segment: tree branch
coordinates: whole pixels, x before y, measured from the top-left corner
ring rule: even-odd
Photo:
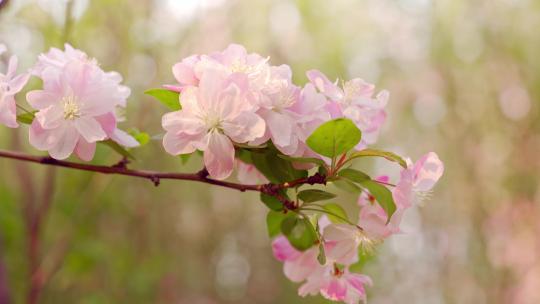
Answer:
[[[280,184],[271,184],[248,185],[218,180],[209,178],[206,168],[196,173],[186,173],[164,172],[128,169],[127,164],[108,166],[94,165],[58,160],[48,157],[36,156],[18,152],[0,150],[0,158],[6,158],[45,165],[106,174],[123,175],[147,179],[154,183],[157,187],[161,180],[167,179],[174,180],[184,180],[200,182],[238,190],[243,192],[248,191],[260,192],[271,195],[276,196],[279,189],[283,189],[295,187],[305,184],[326,184],[326,177],[318,173],[312,176],[291,181]],[[281,201],[286,208],[290,207],[288,202]]]

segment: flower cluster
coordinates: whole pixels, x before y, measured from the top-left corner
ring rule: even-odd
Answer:
[[[318,261],[319,249],[316,245],[305,251],[301,252],[292,247],[287,238],[280,236],[274,240],[272,246],[275,258],[284,263],[284,273],[293,282],[305,282],[299,289],[300,296],[320,294],[329,300],[340,301],[350,304],[357,303],[361,300],[365,301],[365,284],[372,285],[371,280],[367,276],[349,272],[348,267],[358,262],[360,252],[371,254],[374,246],[393,234],[401,232],[399,226],[404,212],[413,205],[417,193],[431,190],[444,171],[444,166],[435,153],[428,153],[413,165],[408,161],[407,167],[401,171],[401,178],[392,192],[397,208],[393,215],[389,218],[387,212],[377,203],[375,198],[369,191],[361,194],[358,200],[360,211],[356,225],[352,225],[348,223],[330,223],[325,215],[318,222],[318,226],[322,233],[321,241],[326,257],[325,264]],[[384,176],[377,179],[384,183],[388,183],[388,177]]]
[[[223,51],[207,55],[199,55],[191,56],[174,65],[172,70],[178,84],[165,87],[182,93],[181,101],[182,110],[164,115],[162,125],[167,132],[163,141],[166,151],[174,155],[191,153],[195,150],[204,151],[205,164],[212,177],[219,179],[227,178],[232,173],[234,166],[234,144],[243,144],[256,146],[271,142],[281,153],[291,156],[317,156],[306,146],[306,138],[319,126],[332,118],[345,117],[351,119],[364,134],[363,141],[358,145],[358,149],[374,142],[381,125],[386,116],[384,109],[389,94],[385,90],[373,98],[374,86],[360,79],[354,79],[344,83],[342,88],[331,82],[319,71],[309,71],[308,76],[311,82],[302,87],[292,84],[292,72],[288,65],[273,66],[269,64],[269,59],[256,54],[249,54],[242,46],[233,44]]]
[[[164,150],[173,155],[189,155],[201,150],[205,169],[188,179],[261,192],[261,200],[268,208],[267,225],[275,257],[284,263],[284,273],[292,282],[303,282],[298,292],[302,296],[320,294],[327,299],[352,304],[366,300],[365,285],[372,285],[371,278],[353,271],[362,256],[373,252],[376,245],[393,234],[400,233],[400,223],[404,213],[428,193],[443,174],[444,165],[434,152],[423,155],[416,163],[390,152],[371,148],[386,118],[385,108],[389,95],[385,90],[375,94],[374,86],[358,78],[342,82],[331,82],[321,71],[313,70],[307,72],[308,83],[302,87],[293,83],[291,69],[288,65],[272,66],[268,58],[248,53],[243,46],[233,44],[221,52],[191,56],[174,65],[172,71],[177,83],[146,91],[172,110],[162,117]],[[37,63],[26,73],[17,74],[17,57],[11,57],[5,74],[0,74],[0,123],[12,128],[18,127],[18,121],[30,124],[29,139],[31,145],[57,159],[65,159],[74,153],[85,162],[93,159],[97,143],[106,141],[125,157],[131,155],[126,149],[140,146],[139,141],[116,126],[122,119],[117,110],[125,107],[131,90],[123,85],[120,73],[102,71],[96,60],[67,44],[64,50],[53,48],[47,53],[40,55]],[[366,173],[352,168],[350,162],[366,157],[380,157],[401,165],[400,178],[394,184],[386,174],[373,179]],[[328,186],[356,193],[360,210],[353,221],[339,204],[320,202],[336,198],[335,194],[325,191]],[[25,99],[34,111],[16,105],[15,95],[22,90],[31,75],[41,78],[43,89],[28,92]],[[217,181],[230,177],[234,169],[241,184]],[[327,187],[305,189],[309,184]],[[17,116],[17,106],[25,112]],[[0,56],[6,48],[0,44]],[[147,140],[152,137],[144,133]]]
[[[399,225],[404,212],[413,205],[415,199],[431,189],[443,173],[443,164],[435,153],[428,153],[414,164],[391,153],[365,149],[376,142],[379,131],[386,118],[385,108],[389,95],[385,90],[375,95],[374,86],[358,78],[342,82],[331,82],[321,71],[313,70],[307,72],[308,82],[303,88],[293,84],[291,70],[287,65],[271,66],[268,59],[256,54],[248,54],[242,46],[231,45],[223,51],[207,55],[191,56],[174,65],[172,70],[178,84],[164,86],[180,94],[181,109],[163,116],[163,127],[167,132],[163,140],[166,151],[174,155],[191,153],[197,150],[203,151],[205,165],[211,177],[221,179],[229,177],[236,163],[240,181],[252,183],[272,177],[272,171],[253,158],[250,165],[235,158],[239,151],[251,151],[251,156],[256,158],[260,147],[275,147],[277,153],[292,159],[295,168],[310,168],[302,160],[319,164],[319,169],[332,179],[343,179],[361,192],[358,201],[360,209],[357,223],[352,223],[339,206],[317,208],[312,202],[332,197],[313,190],[298,193],[296,200],[297,208],[291,216],[290,208],[274,207],[266,198],[261,199],[273,210],[269,215],[269,227],[279,224],[283,233],[274,239],[272,247],[276,258],[284,263],[284,273],[293,282],[305,282],[298,291],[301,296],[319,294],[328,299],[348,303],[364,301],[366,296],[364,286],[372,283],[367,276],[351,272],[348,267],[358,262],[360,252],[371,252],[376,245],[391,235],[400,232]],[[349,161],[359,156],[383,156],[402,164],[399,182],[393,185],[385,175],[372,180],[362,172],[343,167]],[[329,214],[314,222],[308,215],[310,210]],[[280,166],[274,161],[268,161],[270,166]],[[394,186],[391,191],[386,188],[390,185]],[[346,154],[350,149],[358,151]],[[262,175],[257,169],[265,170]]]

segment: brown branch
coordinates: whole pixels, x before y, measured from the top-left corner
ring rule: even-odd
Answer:
[[[248,191],[253,191],[265,193],[273,196],[277,196],[278,190],[283,189],[296,187],[305,184],[326,184],[326,177],[318,173],[312,176],[280,184],[270,184],[248,185],[218,180],[212,179],[208,177],[208,171],[204,169],[196,173],[187,173],[165,172],[127,169],[127,164],[108,166],[86,164],[53,159],[49,157],[35,156],[18,152],[0,150],[0,158],[6,158],[52,166],[99,173],[121,175],[143,178],[149,180],[157,187],[161,180],[169,179],[172,180],[184,180],[200,182],[238,190],[243,192]],[[282,201],[285,207],[289,207],[287,202]]]

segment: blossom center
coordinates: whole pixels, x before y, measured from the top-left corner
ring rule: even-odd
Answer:
[[[69,120],[73,120],[80,117],[80,108],[77,101],[78,101],[76,97],[72,95],[68,95],[68,96],[63,97],[62,102],[64,106],[64,119]]]
[[[361,95],[362,91],[361,85],[359,83],[351,81],[348,81],[343,83],[343,87],[344,95],[343,99],[346,103],[350,104],[349,103],[360,95]]]
[[[206,116],[204,120],[208,131],[210,132],[215,131],[221,132],[222,130],[222,119],[217,115],[211,114],[210,112],[210,114]]]
[[[250,66],[242,62],[238,59],[236,59],[231,63],[230,68],[231,72],[235,73],[237,72],[241,73],[245,73],[247,74],[252,72],[253,70],[254,69]]]

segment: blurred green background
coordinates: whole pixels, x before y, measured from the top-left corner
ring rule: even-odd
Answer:
[[[104,70],[118,70],[132,89],[124,128],[136,127],[153,135],[161,134],[160,120],[167,108],[142,94],[145,89],[173,82],[171,66],[187,55],[221,50],[233,41],[271,58],[272,64],[291,64],[298,84],[306,83],[305,71],[316,67],[333,78],[361,77],[391,91],[389,118],[376,147],[392,150],[416,159],[427,151],[436,151],[445,163],[446,171],[428,202],[409,211],[403,222],[404,234],[394,236],[378,248],[378,256],[366,264],[363,272],[373,278],[375,285],[368,290],[369,303],[475,303],[540,304],[540,112],[540,1],[530,0],[249,0],[73,0],[71,18],[66,19],[66,0],[11,0],[0,11],[0,41],[20,57],[22,68],[32,67],[37,55],[52,46],[60,46],[66,40],[99,60]],[[144,180],[56,169],[0,159],[0,259],[4,262],[14,303],[25,303],[29,285],[28,236],[24,213],[29,207],[51,202],[51,207],[43,220],[39,258],[46,277],[39,303],[327,303],[319,297],[298,298],[295,285],[282,275],[282,264],[273,259],[265,225],[265,207],[258,202],[257,195],[185,182],[164,181],[159,188]],[[179,159],[165,154],[158,139],[134,153],[139,160],[130,166],[156,170],[197,171],[202,163],[196,156],[183,166]],[[41,154],[27,145],[27,126],[14,130],[0,127],[0,148]],[[120,158],[106,147],[99,148],[94,163],[113,164]],[[374,174],[389,172],[396,177],[395,166],[379,161],[363,164]],[[354,212],[355,197],[343,196],[343,204]]]

